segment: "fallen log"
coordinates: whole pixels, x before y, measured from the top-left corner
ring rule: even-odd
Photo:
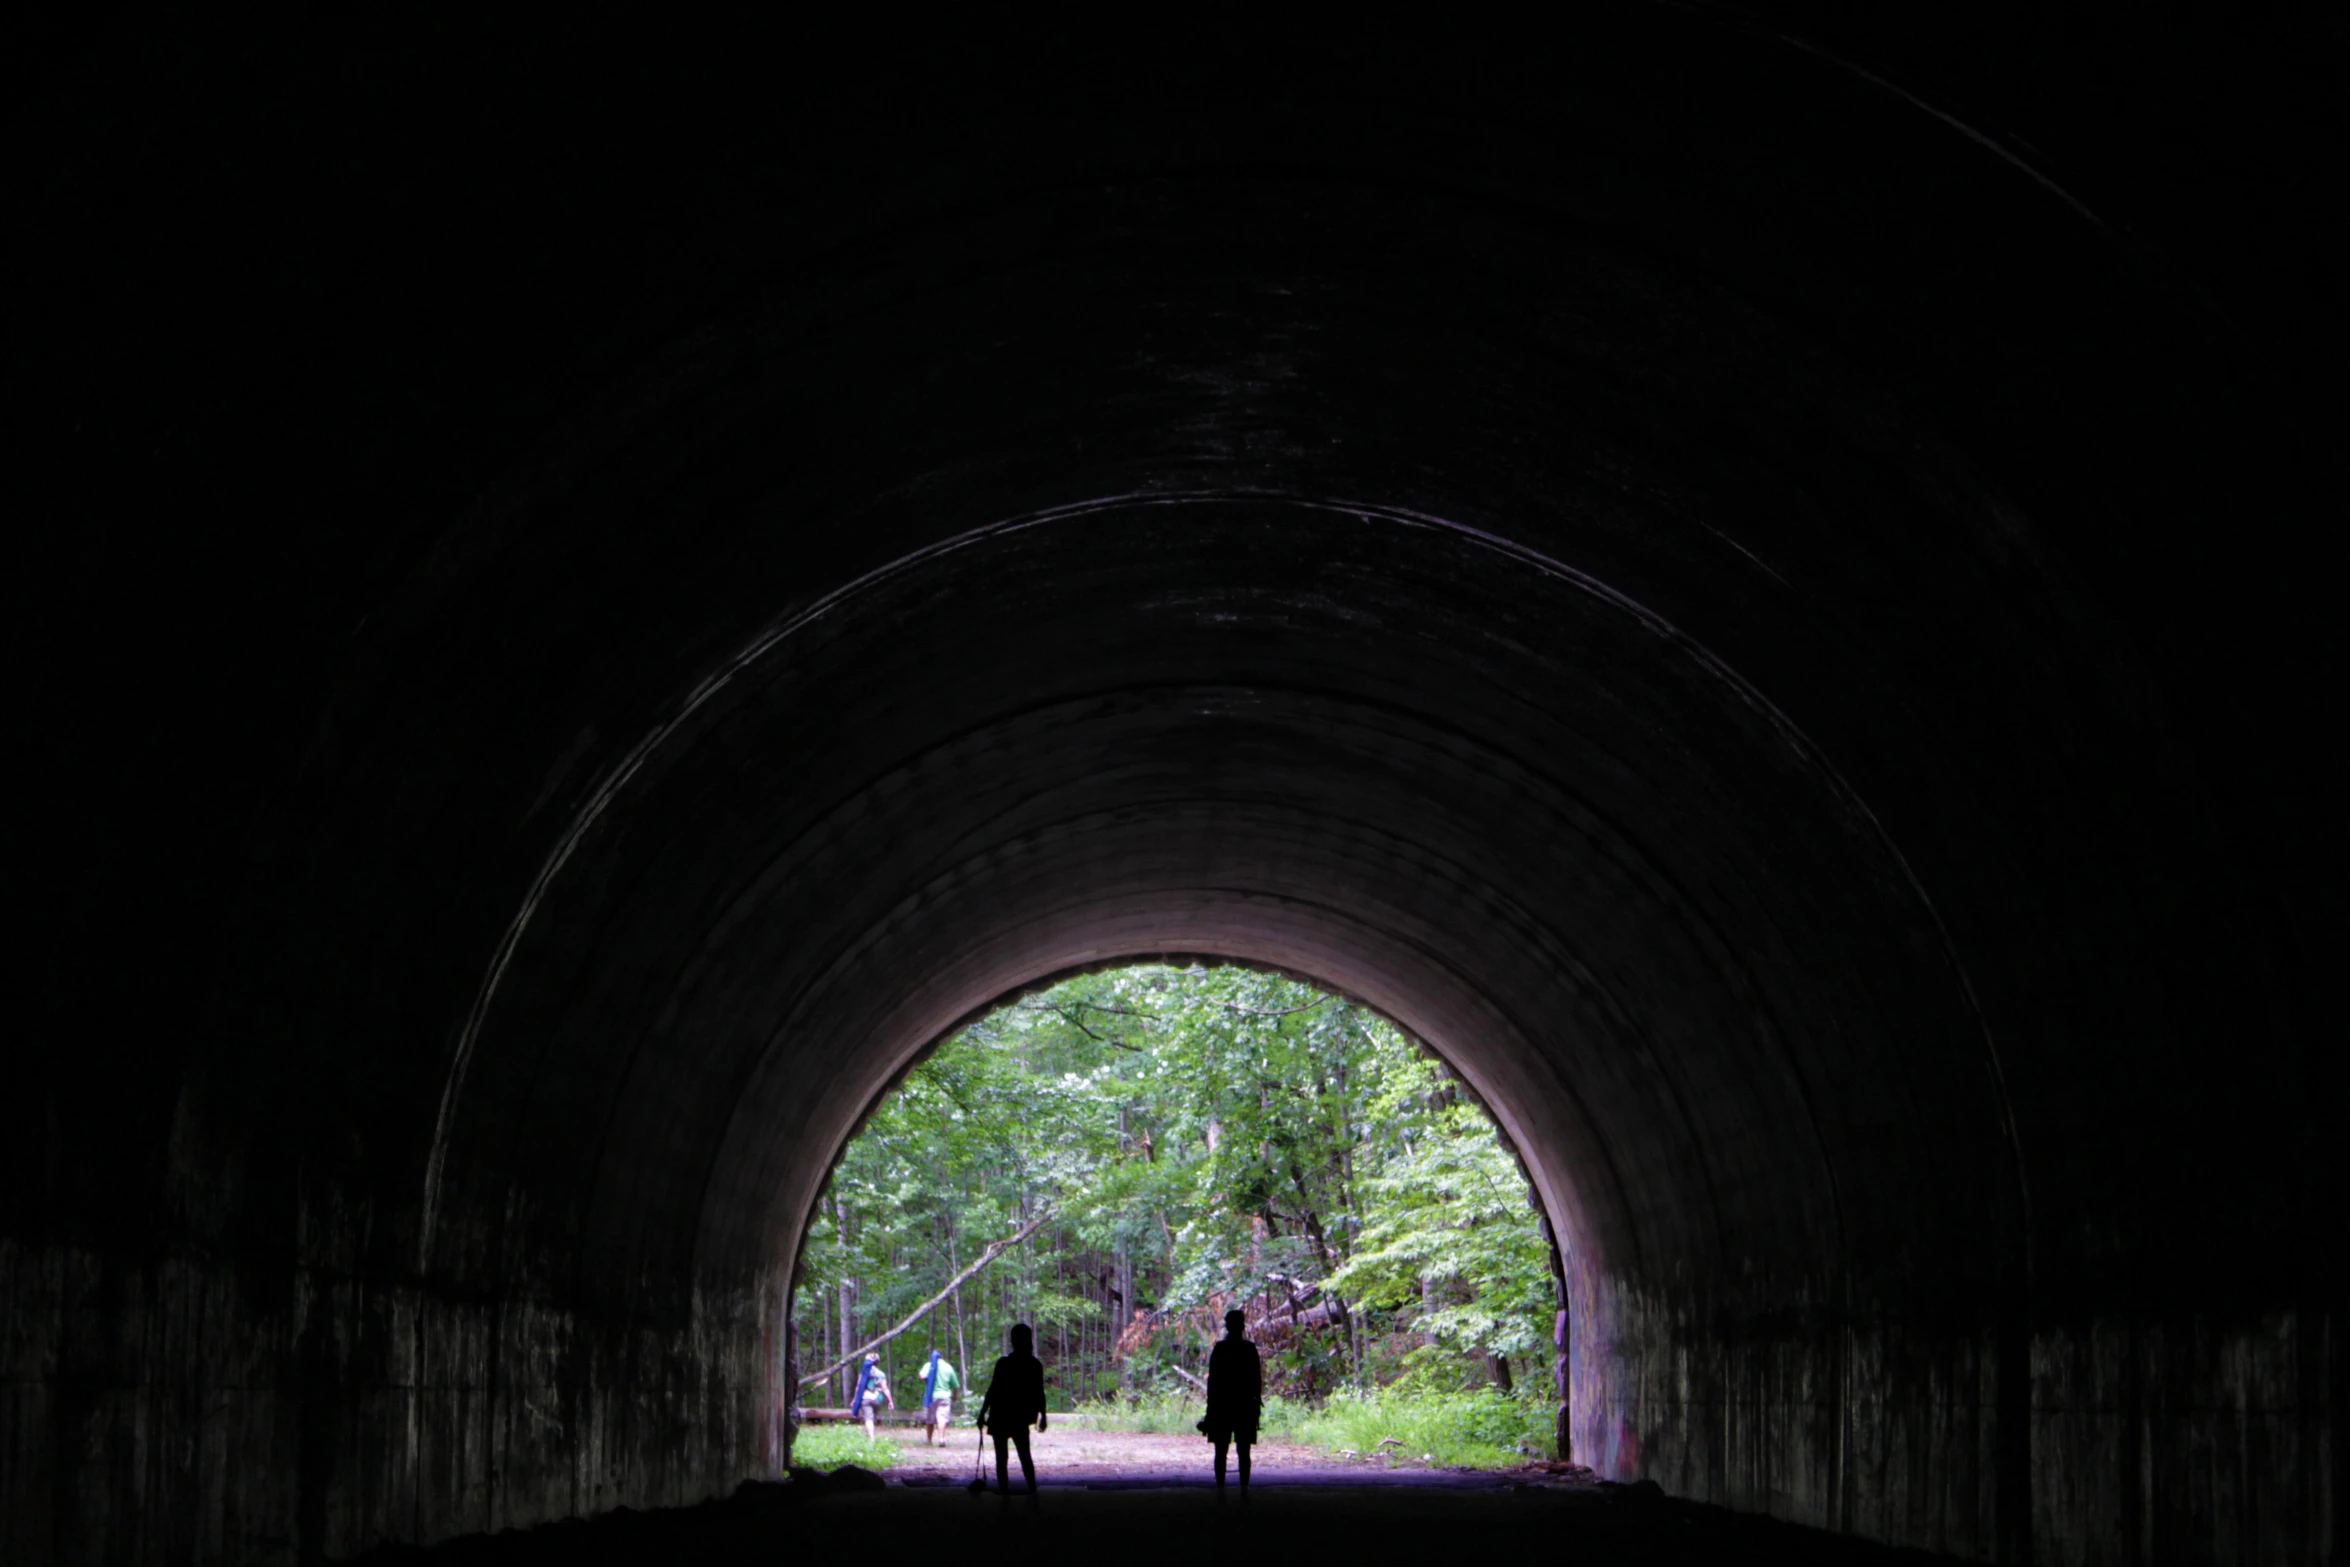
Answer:
[[[945,1287],[895,1326],[826,1367],[800,1379],[797,1386],[806,1387],[822,1381],[911,1329],[932,1311],[949,1299],[958,1287],[981,1271],[999,1256],[1024,1241],[1053,1217],[1053,1211],[1049,1209],[1040,1213],[1014,1235],[989,1244],[972,1264],[948,1282]]]

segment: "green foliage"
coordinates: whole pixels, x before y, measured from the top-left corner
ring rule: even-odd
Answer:
[[[1546,1341],[1554,1294],[1548,1268],[1548,1248],[1534,1222],[1524,1177],[1479,1110],[1456,1102],[1423,1118],[1418,1137],[1364,1180],[1370,1214],[1354,1254],[1330,1281],[1332,1286],[1388,1310],[1417,1310],[1417,1330],[1460,1354],[1524,1355]]]
[[[1514,1467],[1546,1451],[1552,1438],[1553,1408],[1545,1401],[1488,1390],[1444,1393],[1384,1389],[1371,1394],[1341,1394],[1328,1400],[1321,1410],[1291,1423],[1291,1438],[1337,1452],[1349,1451],[1365,1456],[1384,1455],[1392,1467]]]
[[[1205,1409],[1204,1400],[1193,1394],[1155,1392],[1141,1395],[1121,1394],[1083,1407],[1089,1425],[1096,1430],[1162,1434],[1194,1433]]]
[[[1522,1356],[1546,1340],[1552,1307],[1548,1252],[1522,1176],[1506,1146],[1441,1065],[1368,1010],[1282,977],[1239,967],[1141,967],[1077,977],[1006,1006],[950,1040],[913,1071],[846,1150],[806,1243],[796,1308],[802,1367],[813,1370],[840,1354],[840,1286],[847,1283],[856,1341],[912,1312],[983,1248],[1047,1209],[1054,1218],[883,1355],[901,1406],[919,1403],[919,1363],[936,1343],[979,1385],[1014,1319],[1036,1326],[1054,1407],[1116,1394],[1134,1411],[1192,1400],[1223,1308],[1246,1302],[1261,1319],[1269,1390],[1311,1400],[1403,1376],[1414,1389],[1461,1389],[1488,1381],[1488,1354]],[[1292,1332],[1283,1326],[1293,1309],[1313,1318]],[[845,1402],[845,1384],[809,1399]]]
[[[1205,1400],[1195,1393],[1151,1393],[1142,1395],[1120,1394],[1082,1407],[1079,1417],[1089,1429],[1154,1434],[1198,1434],[1198,1423],[1205,1413]],[[1315,1413],[1309,1406],[1275,1395],[1265,1398],[1259,1425],[1260,1438],[1269,1441],[1293,1440],[1300,1425]]]
[[[792,1444],[792,1459],[795,1466],[827,1470],[850,1464],[877,1471],[892,1467],[901,1461],[902,1451],[892,1440],[880,1439],[869,1443],[861,1424],[847,1423],[839,1425],[809,1426],[798,1432]]]

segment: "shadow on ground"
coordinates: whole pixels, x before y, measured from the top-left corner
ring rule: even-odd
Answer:
[[[837,1476],[745,1485],[732,1499],[684,1509],[632,1512],[370,1553],[366,1567],[520,1567],[524,1564],[774,1562],[786,1555],[843,1562],[903,1551],[950,1561],[1017,1559],[1030,1566],[1230,1561],[1423,1562],[1435,1567],[1461,1567],[1465,1556],[1496,1564],[1562,1559],[1579,1564],[1774,1563],[1878,1567],[1954,1560],[1876,1545],[1664,1496],[1652,1487],[1558,1486],[1497,1478],[1434,1484],[1435,1477],[1286,1480],[1220,1496],[1200,1480],[1046,1485],[1038,1496],[975,1495],[954,1484],[888,1485],[861,1470]]]

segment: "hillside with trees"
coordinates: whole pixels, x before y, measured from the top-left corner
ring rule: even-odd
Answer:
[[[805,1243],[794,1310],[805,1403],[845,1403],[853,1366],[813,1379],[902,1324],[879,1351],[904,1399],[933,1343],[966,1368],[986,1366],[1013,1320],[1033,1323],[1057,1408],[1090,1400],[1162,1398],[1196,1388],[1224,1309],[1241,1306],[1264,1353],[1269,1394],[1311,1405],[1338,1393],[1450,1393],[1531,1383],[1548,1399],[1548,1342],[1555,1300],[1543,1222],[1511,1149],[1443,1064],[1370,1010],[1285,977],[1240,967],[1145,966],[1075,977],[1004,1007],[950,1039],[914,1070],[845,1149]]]

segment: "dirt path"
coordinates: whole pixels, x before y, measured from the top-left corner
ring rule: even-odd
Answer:
[[[1118,1478],[1193,1472],[1202,1478],[1212,1478],[1212,1447],[1200,1436],[1104,1432],[1058,1427],[1031,1436],[1031,1450],[1040,1473],[1068,1479]],[[916,1434],[896,1439],[903,1458],[889,1473],[895,1479],[936,1471],[960,1481],[970,1478],[980,1437],[974,1430],[956,1427],[944,1445],[925,1448]],[[1253,1468],[1270,1471],[1362,1467],[1357,1461],[1334,1459],[1318,1448],[1262,1443],[1252,1450]],[[993,1453],[989,1442],[984,1460],[992,1476]]]
[[[1057,1483],[1154,1479],[1206,1483],[1212,1480],[1212,1447],[1200,1436],[1104,1432],[1058,1425],[1046,1432],[1032,1434],[1032,1452],[1041,1480]],[[1319,1448],[1281,1443],[1258,1443],[1252,1450],[1253,1476],[1271,1482],[1296,1479],[1446,1474],[1466,1478],[1486,1471],[1441,1471],[1421,1462],[1337,1457]],[[889,1478],[911,1484],[962,1484],[973,1476],[980,1443],[976,1430],[959,1425],[942,1445],[924,1446],[918,1430],[900,1429],[889,1434],[902,1455],[900,1462],[884,1472]],[[988,1442],[983,1459],[985,1474],[993,1479],[993,1448]],[[1012,1478],[1019,1483],[1015,1455]]]

